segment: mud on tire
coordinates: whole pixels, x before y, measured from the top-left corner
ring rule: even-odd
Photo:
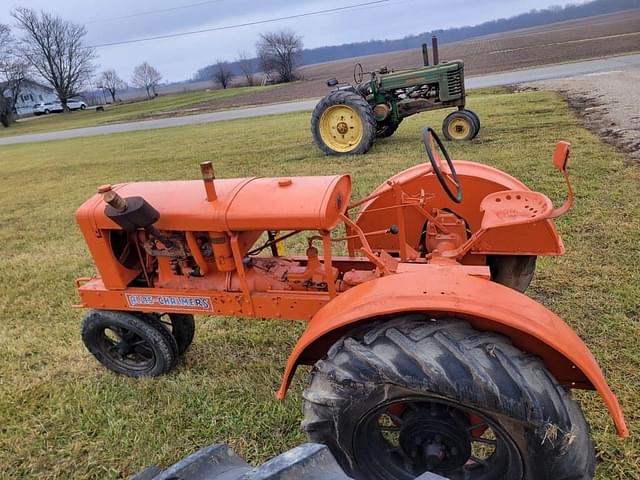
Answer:
[[[454,479],[534,479],[565,480],[592,479],[595,467],[595,457],[589,427],[578,404],[571,399],[568,390],[557,383],[540,360],[515,348],[506,337],[494,333],[476,331],[463,321],[455,319],[434,319],[416,314],[377,323],[355,330],[334,344],[324,360],[317,362],[311,373],[310,384],[304,392],[304,428],[311,441],[327,444],[344,469],[356,479],[413,479],[426,470]]]

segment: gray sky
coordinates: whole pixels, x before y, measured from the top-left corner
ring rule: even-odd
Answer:
[[[233,60],[239,50],[246,50],[252,57],[258,32],[283,28],[291,28],[303,36],[304,44],[307,48],[373,39],[396,38],[433,29],[476,24],[500,17],[507,17],[534,9],[579,2],[572,0],[459,0],[452,2],[440,0],[390,0],[385,3],[334,13],[279,21],[265,24],[197,34],[183,37],[99,48],[99,69],[115,68],[123,79],[129,81],[134,66],[145,60],[158,68],[166,80],[175,81],[190,78],[197,69],[218,60]],[[159,0],[113,0],[99,2],[83,0],[8,0],[0,8],[0,22],[14,24],[9,10],[18,5],[53,12],[65,18],[86,24],[88,32],[87,42],[92,45],[249,22],[363,3],[369,0]],[[136,15],[145,12],[172,8],[172,11]],[[174,8],[194,4],[200,4],[186,8]]]

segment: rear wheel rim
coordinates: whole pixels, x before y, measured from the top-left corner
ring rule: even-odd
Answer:
[[[449,134],[453,139],[458,140],[463,140],[469,137],[472,127],[470,120],[466,118],[458,117],[449,122],[448,129]]]
[[[334,105],[326,109],[321,115],[319,125],[320,135],[323,141],[328,147],[337,152],[348,152],[353,150],[359,145],[363,138],[364,130],[364,126],[359,114],[350,106],[341,104],[342,105]]]
[[[155,354],[151,342],[134,331],[120,326],[111,325],[103,328],[96,332],[96,346],[100,353],[106,357],[114,364],[123,369],[131,371],[142,372],[150,369],[155,365],[156,361]]]
[[[360,470],[368,478],[385,478],[412,479],[428,471],[442,475],[453,480],[485,480],[497,478],[522,478],[523,466],[522,457],[514,441],[499,423],[480,412],[437,397],[419,396],[392,400],[377,406],[361,417],[354,430],[353,443],[354,458]]]

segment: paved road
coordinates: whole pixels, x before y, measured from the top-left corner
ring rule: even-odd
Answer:
[[[313,109],[319,99],[309,100],[253,107],[186,116],[107,125],[9,137],[0,138],[0,145],[46,141],[141,130],[154,129],[197,124],[236,119],[294,112]],[[559,78],[614,70],[633,65],[640,65],[640,54],[635,54],[610,58],[565,64],[554,65],[467,78],[466,85],[468,89],[506,85],[533,81]]]

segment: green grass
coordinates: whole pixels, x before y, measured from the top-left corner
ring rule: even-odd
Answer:
[[[369,154],[355,158],[323,157],[311,142],[308,112],[203,125],[34,144],[0,147],[0,277],[2,281],[0,300],[0,478],[122,478],[152,463],[167,465],[211,442],[228,442],[251,462],[260,462],[302,442],[300,393],[306,379],[300,371],[285,403],[274,398],[286,358],[304,326],[297,322],[244,320],[232,318],[198,318],[196,340],[177,371],[163,378],[137,380],[111,375],[86,352],[78,336],[82,311],[75,310],[74,277],[92,274],[93,267],[73,218],[74,211],[100,184],[134,180],[199,178],[199,161],[212,160],[218,176],[350,173],[354,177],[354,195],[363,195],[396,171],[425,160],[418,132],[426,124],[440,126],[444,111],[410,117],[392,138],[379,142]],[[574,209],[556,222],[569,252],[563,257],[542,259],[529,294],[555,311],[577,330],[600,361],[625,410],[632,433],[640,429],[640,335],[638,299],[640,295],[640,174],[637,167],[624,164],[622,157],[583,128],[558,95],[534,92],[514,94],[497,91],[470,97],[470,106],[482,117],[483,131],[475,142],[448,144],[454,157],[477,160],[503,169],[561,202],[564,183],[549,162],[555,141],[561,138],[573,141],[572,173],[577,197]],[[592,427],[598,454],[598,479],[640,479],[640,444],[637,435],[625,441],[617,438],[605,408],[595,392],[577,392]]]
[[[260,89],[275,88],[272,86],[265,87],[241,87],[206,91],[188,92],[163,95],[154,98],[130,103],[107,105],[104,112],[97,112],[92,109],[71,112],[64,114],[51,114],[24,121],[20,121],[8,128],[0,128],[0,137],[35,133],[101,125],[111,123],[124,122],[152,118],[169,114],[190,114],[189,109],[220,100]],[[214,103],[196,113],[216,109]]]

